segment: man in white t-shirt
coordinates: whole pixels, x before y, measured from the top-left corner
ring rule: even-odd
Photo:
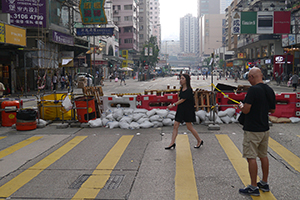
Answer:
[[[5,90],[5,88],[4,84],[0,82],[0,97],[2,97]]]

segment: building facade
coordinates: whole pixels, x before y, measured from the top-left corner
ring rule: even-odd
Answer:
[[[154,35],[157,39],[158,48],[160,49],[161,47],[161,31],[160,14],[160,5],[159,0],[149,0],[149,15],[150,19],[151,33],[153,37]]]
[[[191,14],[187,14],[182,18],[180,18],[180,51],[182,52],[189,53],[193,53],[197,54],[199,50],[198,45],[199,38],[198,31],[198,23],[197,18],[192,16]]]
[[[200,26],[199,30],[200,34],[200,50],[202,57],[210,56],[210,55],[214,50],[219,48],[223,43],[223,36],[224,28],[223,24],[224,24],[225,15],[223,14],[208,14],[201,16],[199,22]]]
[[[149,39],[151,35],[151,30],[149,10],[151,8],[149,7],[150,3],[149,0],[140,0],[139,3],[139,51],[141,52],[143,49],[143,47]]]

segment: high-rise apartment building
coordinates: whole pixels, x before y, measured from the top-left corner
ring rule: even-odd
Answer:
[[[160,15],[160,5],[159,0],[149,0],[149,13],[150,19],[152,35],[156,37],[157,37],[157,43],[160,50],[161,47],[161,32]]]
[[[198,53],[198,43],[199,39],[198,30],[198,22],[197,17],[193,17],[191,14],[187,14],[182,18],[180,18],[180,48],[181,52],[190,53]]]
[[[225,14],[225,11],[228,6],[230,6],[230,5],[232,1],[233,0],[220,0],[220,14]]]
[[[138,52],[139,50],[139,17],[138,19],[139,14],[138,1],[136,0],[113,0],[113,18],[114,22],[119,28],[119,46],[120,50],[132,50],[129,52]]]
[[[198,0],[197,3],[197,17],[199,18],[204,15],[207,14],[220,14],[220,2],[226,0]]]
[[[201,25],[200,32],[200,52],[203,56],[210,55],[213,51],[221,46],[222,46],[223,34],[224,28],[225,28],[224,24],[225,14],[205,14],[207,15],[203,15],[200,19],[200,27]]]
[[[149,11],[150,7],[149,6],[150,2],[149,1],[151,0],[139,0],[139,51],[141,52],[143,49],[143,47],[149,39],[151,35],[151,31],[150,20]]]

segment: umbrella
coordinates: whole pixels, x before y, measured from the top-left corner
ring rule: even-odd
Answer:
[[[124,67],[119,70],[123,71],[133,71],[133,69],[129,67]]]

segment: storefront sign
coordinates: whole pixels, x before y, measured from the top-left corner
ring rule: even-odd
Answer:
[[[109,36],[113,35],[114,28],[76,28],[77,37],[78,36],[94,36],[105,35],[109,35]]]
[[[278,72],[279,75],[284,72],[285,66],[286,61],[288,65],[289,65],[293,63],[293,55],[278,55],[274,56],[273,74],[274,73],[275,75],[275,72]]]
[[[265,64],[271,64],[271,59],[266,59],[265,62]]]
[[[10,13],[10,20],[11,24],[20,26],[25,27],[46,27],[46,0],[2,0],[2,12],[5,13]]]
[[[18,45],[22,46],[26,46],[26,29],[16,27],[9,25],[6,24],[5,27],[5,33],[6,43]]]
[[[282,47],[287,47],[289,43],[289,39],[288,35],[282,35]]]
[[[5,41],[5,25],[2,23],[0,23],[0,43],[4,43]]]
[[[290,34],[288,35],[289,37],[289,45],[295,45],[296,43],[296,38],[295,34]]]
[[[241,34],[254,34],[256,33],[257,21],[257,13],[255,12],[242,12],[241,15]]]
[[[286,33],[290,33],[291,16],[291,12],[287,11],[274,11],[274,34]]]
[[[79,6],[82,22],[84,24],[107,24],[107,20],[104,7],[105,1],[106,0],[80,0]]]
[[[238,66],[243,65],[243,61],[241,60],[234,60],[233,63],[234,66]]]
[[[52,31],[52,41],[56,43],[64,44],[65,45],[74,46],[74,37],[66,34],[55,31]]]

